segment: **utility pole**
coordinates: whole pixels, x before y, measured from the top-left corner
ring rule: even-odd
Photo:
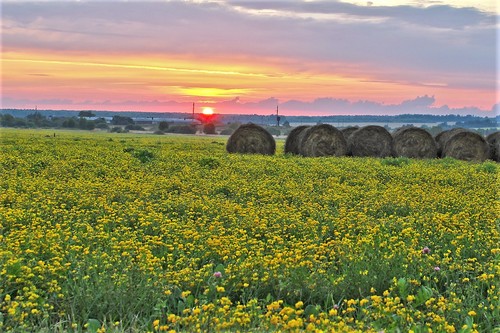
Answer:
[[[192,121],[194,124],[195,120],[195,102],[193,102],[192,105]]]
[[[279,107],[277,104],[276,111],[277,127],[281,126],[280,125],[280,123],[281,117],[279,115]]]

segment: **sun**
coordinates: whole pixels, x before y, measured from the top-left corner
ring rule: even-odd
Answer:
[[[203,114],[206,115],[213,115],[214,113],[214,109],[210,107],[204,107],[202,111]]]

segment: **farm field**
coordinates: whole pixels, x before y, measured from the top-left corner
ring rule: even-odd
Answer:
[[[472,163],[452,159],[362,158],[343,157],[309,158],[283,155],[284,140],[278,140],[276,156],[228,154],[224,149],[227,138],[204,136],[166,136],[54,131],[0,129],[0,331],[11,332],[235,332],[500,332],[500,287],[499,164],[494,162]]]

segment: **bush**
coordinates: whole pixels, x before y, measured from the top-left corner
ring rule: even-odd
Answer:
[[[207,123],[209,124],[205,124],[203,128],[203,132],[206,134],[216,134],[215,125],[212,123]]]
[[[145,130],[142,126],[135,124],[130,124],[125,127],[125,128],[127,131],[134,130],[141,131],[145,131]]]
[[[15,117],[9,114],[5,114],[4,116],[0,115],[0,123],[2,126],[9,127],[13,126],[15,121]]]
[[[205,158],[201,158],[199,161],[200,166],[205,167],[209,169],[214,169],[220,166],[220,162],[215,158],[209,157],[203,157]]]
[[[275,136],[279,136],[281,134],[280,130],[275,127],[267,127],[266,129],[271,135]]]
[[[140,160],[143,164],[144,163],[151,161],[154,157],[154,155],[151,151],[143,149],[142,150],[134,151],[132,152],[133,156]]]
[[[86,130],[93,130],[95,127],[95,123],[92,121],[88,121],[87,119],[83,118],[79,118],[78,123],[78,128]]]
[[[76,122],[74,118],[68,118],[70,119],[65,119],[62,124],[62,127],[69,128],[75,128],[76,126]]]
[[[122,127],[116,126],[110,129],[111,134],[112,133],[125,133],[129,131],[125,129],[120,128]]]
[[[110,127],[105,123],[97,123],[95,126],[96,128],[101,129],[107,129]]]
[[[173,125],[175,126],[171,126],[165,131],[168,133],[187,134],[195,134],[196,132],[196,127],[195,127],[191,125]]]
[[[112,117],[111,124],[116,125],[130,125],[135,123],[133,119],[129,117],[119,116],[120,115],[116,115]]]
[[[168,129],[169,125],[169,123],[165,121],[161,121],[158,126],[158,130],[161,131],[166,131]]]
[[[222,135],[230,135],[236,130],[234,129],[230,128],[226,128],[224,129],[219,133]]]

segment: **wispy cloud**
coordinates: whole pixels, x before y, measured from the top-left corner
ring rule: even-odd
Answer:
[[[118,63],[87,62],[85,61],[71,61],[51,60],[29,59],[17,59],[19,58],[12,59],[6,58],[3,62],[10,63],[8,62],[27,63],[50,64],[70,65],[88,67],[105,67],[110,68],[133,69],[138,69],[156,71],[178,72],[189,73],[214,74],[218,74],[234,76],[268,77],[272,76],[262,73],[249,73],[226,70],[216,70],[197,68],[182,68],[159,66],[141,65]]]

